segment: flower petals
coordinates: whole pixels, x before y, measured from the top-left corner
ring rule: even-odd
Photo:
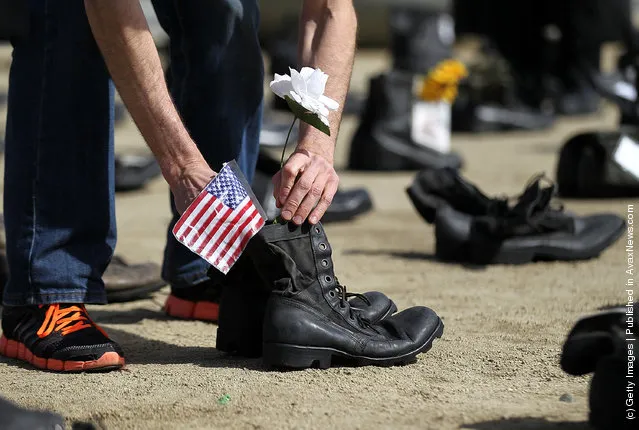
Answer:
[[[274,74],[274,79],[270,84],[271,90],[279,97],[284,98],[288,96],[305,109],[319,118],[324,125],[329,126],[328,115],[329,117],[329,110],[334,110],[338,109],[339,105],[336,101],[324,95],[324,93],[329,76],[319,69],[315,69],[308,67],[303,67],[300,71],[290,68],[290,76]]]
[[[307,93],[307,86],[306,82],[300,73],[295,70],[291,68],[290,70],[291,74],[291,80],[292,86],[294,91],[301,95]]]
[[[319,69],[316,69],[310,76],[307,81],[307,89],[310,96],[318,100],[324,93],[326,84],[328,79],[328,75],[324,73]]]
[[[275,74],[274,79],[270,84],[270,88],[277,96],[283,98],[290,93],[293,89],[291,79],[288,75],[281,75]]]
[[[316,70],[310,67],[303,67],[299,72],[302,77],[303,77],[305,81],[308,81],[311,76],[315,71]]]
[[[319,101],[327,107],[328,109],[333,110],[337,110],[339,107],[339,103],[336,101],[324,95],[319,96]]]

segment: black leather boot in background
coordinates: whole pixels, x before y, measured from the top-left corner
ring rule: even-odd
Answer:
[[[446,13],[436,13],[425,11],[421,8],[393,7],[390,12],[391,48],[394,69],[419,74],[426,74],[440,62],[452,57],[452,50],[455,40],[455,30],[453,17]]]
[[[458,96],[452,107],[451,124],[453,132],[490,132],[512,130],[537,130],[549,128],[554,124],[555,118],[552,113],[545,113],[539,107],[542,103],[540,99],[530,104],[524,103],[520,97],[524,83],[534,79],[533,73],[525,79],[515,76],[512,67],[493,45],[487,41],[482,44],[481,50],[472,63],[467,64],[469,77],[460,83]],[[525,99],[530,101],[530,96]]]
[[[433,310],[423,307],[414,307],[387,318],[376,324],[371,322],[354,309],[348,301],[346,290],[336,279],[331,258],[331,248],[321,224],[296,226],[288,224],[267,224],[254,238],[254,244],[249,251],[261,276],[275,287],[266,306],[263,333],[263,360],[266,365],[277,367],[307,368],[318,364],[321,369],[329,367],[333,359],[342,359],[356,365],[388,365],[409,363],[415,360],[416,355],[429,349],[434,339],[443,334],[443,323]]]
[[[247,256],[242,256],[225,278],[216,270],[211,268],[210,277],[219,276],[222,287],[222,294],[220,303],[216,344],[216,349],[233,355],[247,357],[258,357],[262,355],[262,326],[266,304],[273,286],[265,282],[259,275],[251,259]],[[362,294],[349,294],[349,304],[364,318],[375,323],[388,317],[396,312],[397,308],[394,302],[382,293],[373,291]]]
[[[366,188],[361,187],[344,190],[341,186],[335,194],[332,202],[322,218],[324,224],[335,222],[350,221],[372,210],[373,208],[373,203],[370,195]],[[280,169],[280,158],[276,159],[261,149],[258,157],[255,175],[252,184],[253,190],[267,214],[267,218],[274,219],[280,215],[280,211],[273,196],[273,185],[272,178]]]
[[[568,374],[578,376],[594,373],[590,384],[589,397],[589,423],[596,430],[622,430],[636,428],[636,424],[632,424],[633,420],[626,418],[630,408],[636,410],[636,397],[628,397],[631,393],[636,393],[636,377],[634,373],[629,375],[630,367],[629,357],[637,355],[628,355],[632,350],[636,351],[636,332],[633,321],[637,319],[637,302],[628,302],[622,306],[606,309],[600,312],[581,318],[570,331],[563,346],[560,364],[562,369]],[[632,400],[632,404],[625,403]]]
[[[417,144],[411,139],[412,107],[414,102],[413,89],[413,74],[395,71],[370,78],[369,94],[365,110],[351,144],[348,167],[353,170],[395,171],[400,170],[420,170],[426,168],[449,168],[460,169],[463,160],[455,153],[443,153]]]

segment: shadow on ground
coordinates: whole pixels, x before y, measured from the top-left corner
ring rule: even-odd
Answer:
[[[262,365],[261,359],[251,359],[231,356],[212,347],[183,346],[147,338],[125,331],[109,327],[107,331],[110,337],[120,344],[125,354],[126,363],[135,365],[160,364],[194,364],[202,367],[213,368],[226,368],[247,369],[261,371],[270,371]],[[27,369],[33,369],[33,366],[20,360],[0,357],[0,362]],[[136,310],[130,313],[135,314]]]
[[[212,347],[188,346],[182,346],[161,341],[147,338],[125,331],[112,328],[108,328],[108,334],[121,345],[125,352],[127,364],[193,364],[204,367],[213,368],[235,368],[267,371],[260,359],[251,359],[234,357],[219,351]]]
[[[549,421],[543,418],[525,417],[519,418],[508,418],[500,420],[494,420],[462,425],[459,429],[488,430],[593,430],[586,422],[566,422],[568,421],[559,422]]]
[[[473,264],[442,260],[432,253],[428,253],[412,251],[400,251],[378,250],[366,250],[351,249],[343,251],[343,254],[348,255],[377,256],[387,256],[395,258],[410,260],[420,260],[434,262],[442,264],[459,266],[471,270],[485,270],[487,266]]]
[[[167,315],[160,309],[157,310],[139,307],[134,309],[119,311],[102,310],[93,308],[90,311],[91,318],[95,321],[101,324],[135,324],[147,319],[158,321],[176,321],[176,319]]]

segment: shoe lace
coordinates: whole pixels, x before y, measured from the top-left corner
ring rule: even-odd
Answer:
[[[93,322],[89,318],[83,305],[67,305],[53,304],[48,306],[43,323],[37,332],[38,337],[43,338],[49,335],[54,331],[59,332],[62,336],[94,326]],[[42,304],[40,307],[46,306]]]
[[[498,220],[495,230],[501,232],[509,232],[523,225],[538,233],[547,230],[555,230],[565,226],[567,222],[563,204],[555,201],[556,185],[542,172],[535,175],[529,179],[522,194],[517,197],[501,197],[492,199],[488,209],[488,215]],[[548,186],[544,188],[541,184],[545,182]],[[511,200],[514,204],[510,204]]]
[[[349,298],[357,297],[363,300],[367,305],[371,305],[370,301],[364,294],[358,293],[348,292],[346,286],[341,284],[336,280],[336,285],[335,287],[339,294],[340,300],[340,306],[343,308],[347,308],[349,313],[350,318],[356,321],[360,327],[367,329],[371,329],[376,332],[378,332],[370,321],[366,318],[360,315],[359,312],[354,311],[349,302],[348,303]]]

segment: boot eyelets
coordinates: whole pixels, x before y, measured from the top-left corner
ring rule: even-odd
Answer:
[[[333,280],[332,279],[330,276],[325,276],[325,281],[329,283]]]
[[[319,227],[315,227],[315,231],[318,235],[319,233],[320,235],[321,231]]]
[[[319,249],[323,251],[326,250],[327,247],[326,244],[322,243],[319,244]]]
[[[329,296],[332,298],[334,298],[336,295],[335,291],[331,290],[329,293]]]
[[[329,263],[328,260],[324,259],[322,261],[321,260],[322,266],[327,267],[328,267]]]

